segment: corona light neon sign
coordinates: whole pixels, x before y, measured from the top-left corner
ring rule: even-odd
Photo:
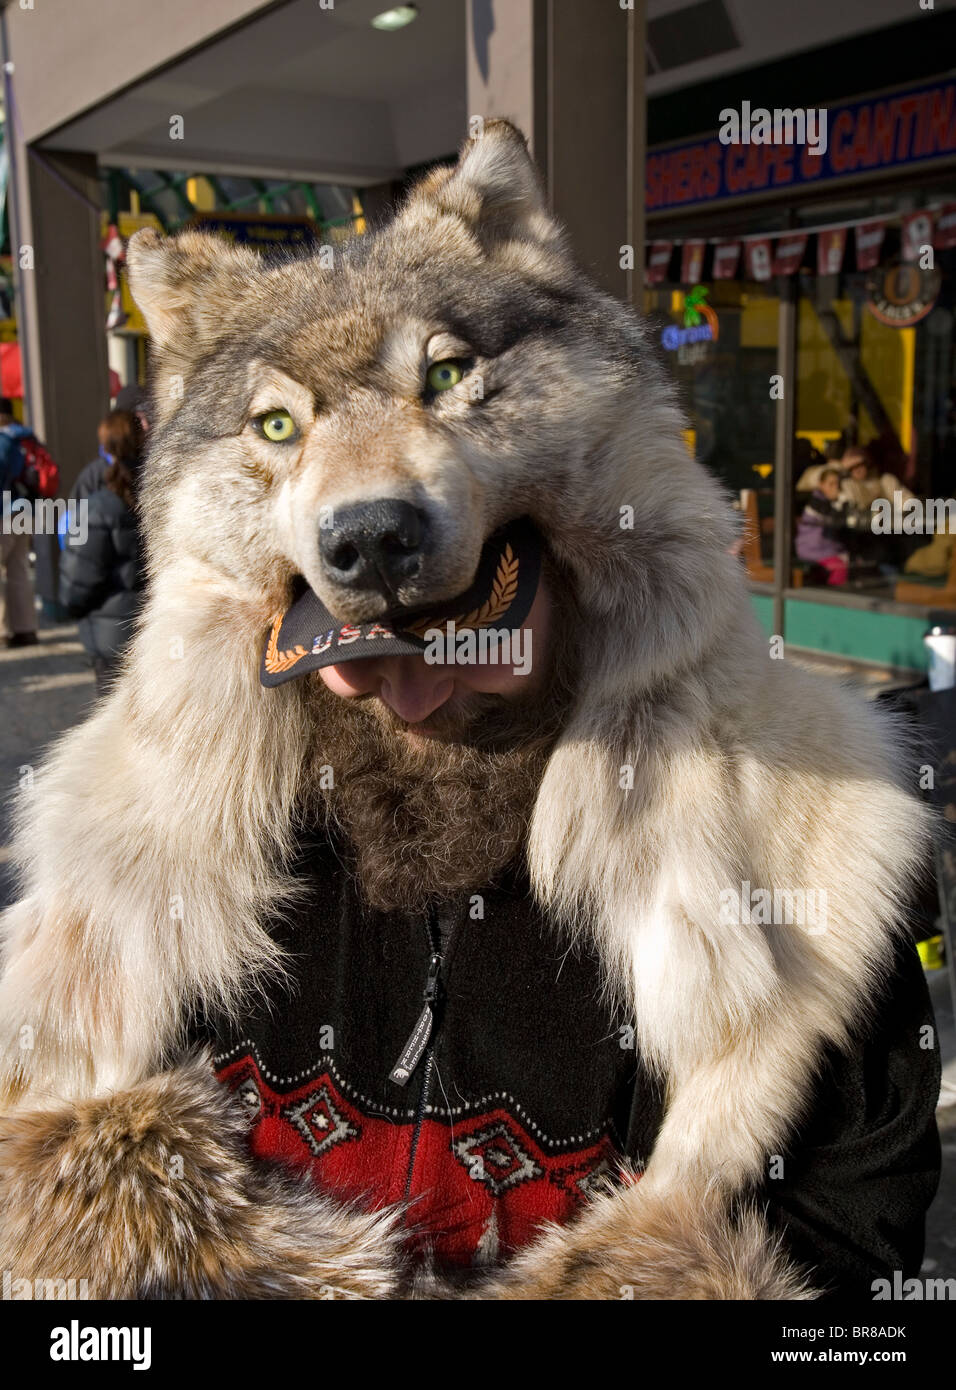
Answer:
[[[715,310],[707,302],[708,288],[698,284],[685,296],[683,312],[683,327],[668,325],[661,333],[661,344],[666,351],[677,351],[689,345],[705,342],[716,342],[719,337],[719,321]]]

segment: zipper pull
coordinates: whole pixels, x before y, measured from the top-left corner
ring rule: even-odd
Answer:
[[[397,1062],[390,1073],[389,1079],[400,1086],[407,1084],[421,1059],[429,1042],[434,1024],[434,1004],[439,994],[441,955],[435,952],[430,959],[424,992],[425,1007],[418,1019],[407,1041]]]
[[[442,957],[439,953],[433,953],[430,959],[423,996],[427,1004],[431,1005],[436,1000],[438,992]]]

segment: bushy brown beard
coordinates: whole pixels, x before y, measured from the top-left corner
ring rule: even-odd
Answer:
[[[313,676],[318,736],[316,760],[331,767],[335,785],[324,792],[324,808],[349,841],[362,894],[369,905],[383,911],[417,912],[456,895],[477,890],[493,882],[520,852],[547,759],[565,720],[572,696],[572,622],[552,577],[554,606],[549,667],[535,694],[507,696],[473,692],[457,706],[450,702],[427,721],[438,737],[426,738],[409,733],[409,726],[377,698],[345,699],[330,693],[317,675]]]

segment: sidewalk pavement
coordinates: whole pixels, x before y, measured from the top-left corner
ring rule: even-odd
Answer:
[[[0,907],[6,906],[15,894],[11,880],[9,802],[28,770],[37,768],[45,749],[58,734],[81,722],[92,706],[95,695],[94,678],[74,626],[40,627],[39,645],[8,650],[0,647],[0,826]]]
[[[81,721],[94,705],[95,691],[92,673],[73,626],[41,627],[39,646],[0,651],[0,786],[4,792],[0,809],[0,909],[13,899],[14,891],[10,868],[8,800],[27,768],[36,768],[44,750],[56,736]],[[939,1194],[929,1214],[924,1273],[935,1278],[956,1278],[956,1026],[946,970],[936,970],[928,974],[944,1064],[944,1075],[938,1115],[943,1146],[943,1174]]]

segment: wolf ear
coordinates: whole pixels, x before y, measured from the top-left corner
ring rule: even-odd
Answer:
[[[169,239],[148,228],[134,233],[127,246],[129,288],[156,346],[166,349],[177,340],[206,336],[222,323],[223,309],[232,304],[261,268],[257,253],[210,234],[193,231]]]
[[[464,142],[457,165],[432,170],[413,190],[407,206],[408,214],[431,217],[442,214],[458,217],[489,247],[508,241],[529,242],[560,253],[566,249],[565,233],[549,212],[541,178],[530,157],[524,137],[517,127],[505,119],[492,119],[484,122],[480,133]]]

